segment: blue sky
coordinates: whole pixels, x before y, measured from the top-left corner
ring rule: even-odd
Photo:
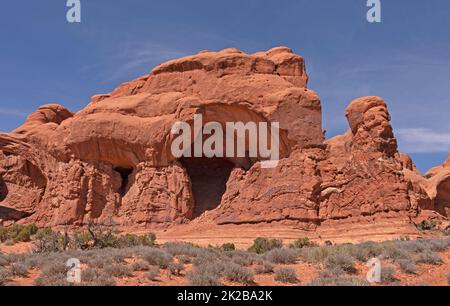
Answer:
[[[93,94],[109,92],[119,84],[146,73],[160,62],[206,49],[213,50],[235,47],[247,52],[254,52],[285,44],[306,58],[310,80],[309,87],[321,95],[324,114],[324,127],[329,137],[345,132],[349,128],[343,113],[351,99],[367,95],[380,95],[387,101],[401,150],[411,154],[422,171],[443,162],[450,150],[450,0],[413,1],[403,0],[382,0],[382,24],[369,24],[366,20],[366,0],[266,0],[231,0],[223,1],[203,0],[179,1],[165,0],[82,0],[82,24],[70,24],[66,22],[66,0],[2,0],[0,22],[0,131],[9,131],[21,124],[27,115],[40,105],[48,103],[60,103],[75,111],[83,108]]]

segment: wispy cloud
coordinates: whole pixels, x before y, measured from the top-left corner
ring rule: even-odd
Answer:
[[[16,117],[25,118],[29,115],[29,112],[27,112],[19,110],[14,109],[0,108],[0,115],[5,116],[12,116]]]
[[[144,43],[140,42],[138,43],[127,43],[123,48],[116,50],[114,54],[111,55],[108,61],[110,66],[113,67],[112,71],[107,80],[115,81],[121,79],[126,79],[140,70],[150,71],[153,67],[163,62],[185,56],[190,52],[155,43],[149,42]]]
[[[450,153],[450,132],[437,132],[431,129],[425,128],[403,128],[396,130],[396,134],[398,139],[401,150],[410,153],[443,153],[441,152]]]

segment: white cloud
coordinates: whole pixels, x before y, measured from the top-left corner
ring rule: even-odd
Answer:
[[[403,128],[396,130],[396,135],[400,146],[400,150],[409,153],[450,153],[450,132],[437,132],[431,129],[425,128]]]
[[[149,74],[153,67],[163,62],[188,55],[188,52],[161,45],[156,43],[147,42],[145,43],[132,43],[126,44],[121,50],[116,50],[115,54],[111,56],[110,61],[115,68],[109,78],[111,80],[115,80],[129,77],[130,74],[134,74],[138,69],[146,68]]]
[[[30,114],[28,113],[23,111],[12,109],[4,108],[0,108],[0,115],[5,116],[11,116],[24,118],[28,116]]]

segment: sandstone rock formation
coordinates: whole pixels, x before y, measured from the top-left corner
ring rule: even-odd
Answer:
[[[285,46],[250,55],[233,48],[215,52],[203,51],[196,55],[168,62],[155,68],[150,74],[121,85],[111,93],[95,96],[83,110],[73,114],[61,105],[51,104],[43,106],[29,116],[23,125],[9,134],[0,134],[0,211],[0,219],[36,223],[41,226],[80,225],[112,218],[123,227],[147,226],[164,227],[191,222],[197,218],[220,225],[289,222],[308,229],[315,229],[325,221],[374,216],[413,219],[424,210],[436,211],[445,217],[449,214],[450,166],[435,170],[427,179],[419,174],[408,156],[398,152],[387,106],[380,97],[366,97],[352,101],[346,112],[350,127],[346,134],[325,141],[322,128],[321,103],[317,94],[307,88],[308,79],[304,60]],[[194,114],[202,114],[205,122],[279,122],[281,162],[275,169],[263,169],[259,159],[193,158],[176,159],[169,150],[174,136],[170,133],[172,125],[179,121],[193,123]]]

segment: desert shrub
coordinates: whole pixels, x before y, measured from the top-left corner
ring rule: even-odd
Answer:
[[[137,261],[133,263],[131,267],[133,270],[134,271],[148,271],[150,268],[149,264],[143,261]]]
[[[230,264],[229,260],[222,260],[215,258],[208,262],[203,262],[199,265],[194,264],[194,269],[186,275],[191,286],[221,286],[222,284],[220,280],[225,274],[225,271]]]
[[[82,274],[82,282],[92,283],[101,275],[101,271],[99,269],[95,268],[89,268],[85,270],[84,270]]]
[[[92,257],[85,261],[88,265],[92,267],[101,269],[105,267],[106,265],[111,263],[112,259],[112,258],[100,255],[96,255]]]
[[[221,250],[226,251],[232,251],[236,250],[236,248],[234,244],[232,243],[226,243],[221,246]]]
[[[16,244],[16,243],[13,239],[9,239],[7,240],[3,243],[7,246],[12,246]]]
[[[198,252],[197,256],[194,258],[193,263],[196,266],[204,266],[209,264],[209,263],[221,260],[225,257],[223,253],[214,249],[200,249]],[[228,258],[226,259],[229,259],[230,254],[228,254]]]
[[[154,266],[150,266],[148,271],[147,274],[147,278],[151,281],[156,281],[156,280],[160,273],[160,269],[158,267]]]
[[[133,276],[133,272],[132,268],[126,265],[122,264],[114,264],[104,268],[104,272],[108,275],[114,277],[129,277]]]
[[[224,273],[225,276],[228,281],[239,283],[242,284],[253,284],[254,282],[254,276],[253,272],[246,268],[236,264],[231,264],[226,267]]]
[[[265,254],[265,258],[269,261],[276,264],[295,264],[297,259],[297,254],[296,250],[283,248],[284,249],[274,249],[270,251]]]
[[[198,271],[198,269],[194,269],[194,270],[188,273],[187,277],[191,286],[202,286],[206,287],[215,286],[222,286],[222,283],[220,282],[220,278],[217,274],[212,271],[208,270],[204,270]]]
[[[438,225],[436,221],[434,220],[424,220],[416,227],[420,230],[425,231],[434,230],[437,226]]]
[[[424,251],[418,254],[417,253],[417,258],[416,262],[419,263],[430,264],[435,265],[439,265],[443,263],[442,259],[441,258],[437,253],[430,251]]]
[[[96,225],[90,224],[87,232],[77,232],[72,235],[71,239],[76,248],[83,250],[92,249],[117,248],[121,249],[139,246],[155,246],[156,237],[155,234],[151,233],[146,235],[140,235],[128,234],[121,236],[116,233],[115,229],[111,226]]]
[[[255,272],[258,274],[270,274],[274,272],[274,265],[267,261],[263,261],[263,262],[257,265],[255,269]]]
[[[294,284],[299,282],[297,275],[294,269],[285,267],[280,267],[275,269],[275,275],[274,279],[279,282],[284,283],[290,283]]]
[[[146,261],[151,265],[157,266],[163,269],[167,269],[170,264],[173,260],[173,257],[164,251],[159,249],[154,248],[150,248],[152,249],[148,249],[142,256],[145,261]]]
[[[11,274],[9,270],[5,268],[1,267],[0,268],[0,286],[2,286],[6,284],[11,276]]]
[[[294,241],[294,243],[290,246],[293,248],[298,248],[300,249],[310,247],[317,247],[318,245],[310,240],[309,238],[301,238]]]
[[[94,242],[91,234],[87,232],[74,232],[72,236],[72,241],[71,241],[76,249],[83,250],[87,250],[92,248]]]
[[[155,245],[156,237],[156,235],[152,233],[145,235],[137,235],[127,234],[119,238],[119,246],[122,248],[127,248],[137,246],[145,246],[150,247]]]
[[[382,266],[381,271],[381,282],[386,283],[390,283],[396,281],[395,275],[396,273],[395,268],[388,266]]]
[[[324,262],[327,257],[331,254],[330,248],[328,247],[313,247],[311,248],[304,248],[300,250],[298,255],[302,260],[307,262],[310,263],[319,263]]]
[[[92,237],[92,241],[91,248],[96,248],[100,249],[109,248],[119,248],[120,246],[120,240],[118,236],[114,233],[114,229],[112,228],[108,228],[95,225],[97,226],[91,226],[89,229],[89,233]]]
[[[180,255],[176,256],[176,257],[180,263],[187,264],[193,263],[192,262],[192,261],[191,257],[190,257],[186,255]]]
[[[388,259],[395,260],[393,261],[404,260],[410,260],[411,256],[407,250],[402,249],[400,244],[397,244],[393,242],[387,242],[389,243],[384,243],[382,247],[383,247],[382,257]]]
[[[89,268],[85,270],[84,270],[82,274],[82,285],[85,286],[101,286],[105,287],[114,286],[115,282],[113,278],[105,274],[105,273],[98,269],[94,268]]]
[[[247,267],[253,264],[256,260],[255,255],[250,253],[238,250],[234,250],[236,251],[232,251],[226,252],[226,256],[231,259],[232,262],[239,265]]]
[[[401,259],[396,261],[399,265],[400,268],[402,272],[409,274],[416,274],[417,270],[417,268],[414,262],[410,259]]]
[[[34,241],[34,253],[45,253],[60,252],[64,251],[65,247],[65,239],[63,235],[57,232],[55,232],[48,228],[44,228],[37,231]]]
[[[10,264],[10,262],[7,256],[4,255],[0,253],[0,267],[4,267]]]
[[[35,235],[38,229],[37,228],[34,224],[28,225],[26,226],[18,224],[15,224],[10,227],[6,228],[2,226],[0,228],[0,242],[12,241],[9,243],[18,242],[28,242],[30,241],[32,236]]]
[[[326,258],[325,262],[325,266],[328,270],[332,271],[336,271],[336,269],[340,269],[346,272],[347,273],[352,274],[356,272],[354,259],[351,256],[339,253],[338,253],[330,255]]]
[[[378,243],[368,241],[355,246],[351,255],[358,260],[362,262],[366,262],[372,258],[375,258],[380,256],[383,252],[383,246]]]
[[[15,238],[13,238],[15,241],[20,242],[27,242],[31,241],[31,237],[37,233],[38,229],[35,224],[31,224],[24,227],[20,230]]]
[[[29,270],[27,266],[21,263],[15,263],[10,266],[10,270],[13,276],[14,275],[16,277],[27,277],[28,275],[28,270]]]
[[[41,274],[33,283],[37,286],[65,286],[69,285],[67,282],[67,273],[69,268],[63,263],[59,262],[50,262],[43,267]]]
[[[333,286],[338,287],[342,286],[347,287],[352,286],[350,287],[363,286],[370,286],[370,285],[366,280],[357,278],[342,278],[338,277],[330,278],[325,278],[321,277],[308,284],[308,286]]]
[[[333,266],[335,267],[331,267],[326,270],[320,272],[320,274],[319,274],[321,278],[337,278],[342,277],[348,274],[346,271],[344,271],[342,267],[338,266]]]
[[[450,246],[450,239],[429,239],[431,240],[427,240],[427,242],[431,251],[440,252],[446,251]]]
[[[181,273],[184,269],[184,265],[182,263],[178,262],[173,262],[169,264],[168,269],[172,275],[177,276],[181,276]]]
[[[0,226],[0,243],[1,243],[5,242],[8,238],[8,234],[7,230],[4,226]]]
[[[253,245],[247,250],[258,254],[263,254],[269,251],[274,249],[281,248],[283,245],[282,240],[262,238],[260,237],[256,239],[255,238]]]
[[[164,244],[163,249],[168,253],[174,256],[182,255],[190,257],[197,257],[197,255],[201,252],[199,248],[190,243],[182,243],[177,242],[173,243],[168,243]]]
[[[107,256],[111,258],[113,262],[118,263],[122,263],[126,261],[124,260],[132,256],[132,254],[129,254],[126,250],[122,249],[106,248],[101,251],[102,253],[107,254]]]

